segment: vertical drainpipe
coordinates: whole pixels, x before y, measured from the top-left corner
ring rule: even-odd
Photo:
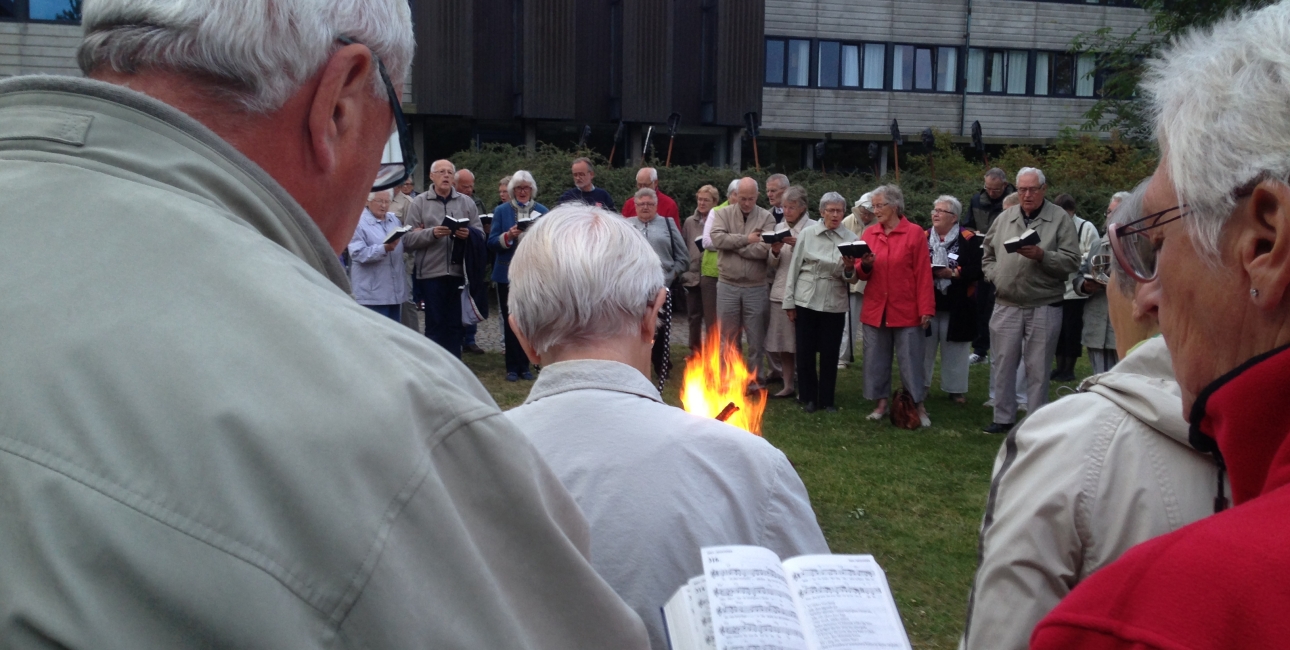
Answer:
[[[972,0],[966,0],[966,16],[964,42],[964,48],[962,60],[963,70],[960,80],[962,84],[961,93],[960,120],[960,136],[965,136],[967,81],[966,73],[969,59],[972,12]]]

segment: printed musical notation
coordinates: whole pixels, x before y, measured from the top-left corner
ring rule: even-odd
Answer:
[[[781,573],[765,569],[730,568],[732,569],[715,569],[709,572],[710,577],[714,578],[731,577],[742,579],[767,578],[772,579],[783,574]]]
[[[807,642],[796,611],[790,586],[777,556],[767,549],[747,546],[728,546],[703,549],[703,559],[718,648],[755,648],[791,650],[806,650]]]
[[[832,586],[813,586],[800,588],[797,593],[801,597],[807,597],[816,595],[839,596],[853,596],[871,598],[877,598],[883,596],[883,590],[880,588],[873,588],[855,587],[840,585]]]

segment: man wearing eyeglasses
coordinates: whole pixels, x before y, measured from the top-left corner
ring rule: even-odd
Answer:
[[[408,211],[406,223],[414,228],[404,238],[404,248],[414,252],[414,283],[419,285],[419,294],[425,302],[425,335],[457,358],[461,358],[463,331],[461,305],[461,289],[466,278],[466,253],[472,230],[478,231],[478,255],[484,255],[482,227],[474,200],[453,187],[455,167],[449,160],[437,160],[430,167],[432,189],[417,196]],[[444,225],[447,217],[468,222],[469,226],[453,229]]]
[[[591,161],[583,156],[574,160],[571,167],[571,172],[575,183],[575,187],[565,191],[559,199],[557,203],[564,203],[570,201],[579,201],[592,206],[601,207],[612,211],[616,211],[615,203],[607,191],[594,185],[595,172]]]
[[[83,648],[648,648],[643,623],[590,566],[587,522],[552,471],[502,414],[471,372],[437,346],[356,302],[336,254],[350,242],[369,193],[398,186],[416,163],[398,101],[414,48],[411,12],[404,0],[275,0],[267,2],[97,0],[85,3],[78,61],[88,78],[33,76],[0,80],[0,296],[0,646]]]
[[[993,422],[983,430],[988,433],[1007,433],[1015,423],[1017,407],[1015,388],[1017,369],[1024,353],[1028,405],[1032,413],[1047,402],[1050,378],[1049,369],[1053,362],[1062,320],[1061,304],[1069,275],[1078,269],[1080,258],[1079,243],[1073,222],[1062,208],[1046,200],[1046,180],[1042,170],[1026,167],[1017,172],[1016,185],[1021,204],[1002,212],[992,225],[983,242],[983,268],[985,277],[995,285],[995,305],[990,322],[995,403]],[[1015,253],[1008,252],[1004,244],[1030,230],[1037,232],[1039,243],[1020,247]]]

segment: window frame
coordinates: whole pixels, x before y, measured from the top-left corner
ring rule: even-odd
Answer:
[[[73,20],[50,18],[32,18],[30,15],[30,0],[11,0],[13,7],[14,16],[0,16],[0,22],[15,23],[32,23],[58,25],[81,25],[81,20]]]
[[[893,92],[950,95],[960,95],[965,80],[966,62],[962,47],[958,45],[899,42],[892,42],[888,44],[888,52],[886,64],[888,82],[885,89]],[[914,68],[911,78],[913,87],[908,89],[896,89],[894,61],[898,47],[912,47]],[[952,74],[955,81],[955,91],[939,90],[941,80],[940,67],[942,50],[954,50],[956,54],[955,69]],[[917,63],[919,50],[930,50],[930,70],[931,84],[929,89],[917,89]]]
[[[890,43],[871,41],[820,38],[812,40],[812,76],[809,87],[832,90],[881,91],[890,90],[889,77]],[[875,45],[883,47],[883,79],[881,88],[865,88],[865,77],[866,46]],[[825,44],[837,44],[837,85],[822,85],[820,77],[822,57],[822,49]],[[846,85],[844,73],[845,50],[849,47],[856,47],[857,85]]]

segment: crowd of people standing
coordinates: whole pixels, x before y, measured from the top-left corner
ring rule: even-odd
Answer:
[[[915,407],[919,427],[932,424],[926,405],[939,358],[940,388],[950,402],[965,404],[970,364],[991,363],[989,433],[1006,433],[1022,410],[1044,405],[1051,380],[1072,381],[1074,364],[1086,346],[1096,372],[1106,372],[1117,358],[1101,285],[1087,277],[1099,231],[1093,222],[1081,218],[1069,193],[1047,200],[1047,180],[1041,169],[1023,168],[1011,180],[1002,168],[986,171],[982,188],[966,202],[946,194],[932,201],[927,229],[911,220],[903,191],[897,185],[880,185],[851,203],[838,192],[825,192],[813,206],[806,190],[779,173],[766,178],[764,192],[753,177],[733,180],[723,198],[715,186],[705,185],[696,192],[694,212],[682,219],[676,201],[660,190],[658,169],[643,166],[636,174],[637,191],[623,202],[621,214],[656,252],[668,286],[682,295],[670,296],[664,314],[683,309],[692,353],[712,331],[738,350],[754,375],[748,391],[769,390],[771,398],[796,398],[805,411],[836,411],[837,372],[862,361],[863,396],[874,403],[868,420],[888,418],[893,407],[893,369],[899,368],[899,385]],[[489,213],[474,191],[474,173],[442,159],[431,164],[429,190],[418,195],[410,182],[387,193],[372,193],[348,252],[357,300],[397,320],[410,287],[414,306],[425,311],[425,334],[455,355],[484,352],[476,343],[477,316],[486,317],[490,300],[479,284],[491,284],[499,307],[507,381],[532,380],[535,374],[509,324],[509,263],[528,226],[549,209],[535,200],[538,182],[523,169],[498,180],[498,201]],[[578,157],[570,166],[573,185],[558,199],[616,211],[615,199],[595,182],[595,168],[591,160]],[[661,380],[670,366],[669,336],[659,335],[653,351],[654,369]],[[863,240],[869,252],[858,258],[844,256],[838,245]],[[1005,242],[1033,229],[1039,241],[1010,251]],[[410,232],[386,244],[384,237],[406,225]],[[396,277],[405,251],[411,276]],[[1114,197],[1107,215],[1125,195]]]

